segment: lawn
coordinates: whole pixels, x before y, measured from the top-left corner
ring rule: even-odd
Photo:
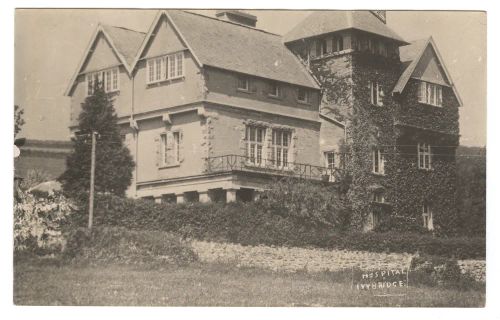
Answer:
[[[100,305],[161,306],[333,306],[337,307],[360,306],[387,307],[483,307],[485,300],[484,289],[460,290],[421,286],[410,286],[406,296],[374,296],[373,292],[352,290],[348,276],[341,273],[320,273],[316,274],[298,273],[292,274],[278,273],[256,269],[238,269],[229,265],[195,263],[190,265],[181,267],[173,266],[144,265],[140,266],[113,264],[93,266],[78,266],[66,264],[57,265],[28,260],[16,262],[14,276],[14,304],[19,305]]]

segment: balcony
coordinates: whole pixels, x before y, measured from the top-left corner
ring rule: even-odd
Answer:
[[[290,177],[329,182],[335,182],[336,178],[336,172],[340,170],[336,168],[330,168],[306,164],[286,162],[277,163],[273,160],[262,159],[258,162],[256,158],[238,155],[224,155],[222,156],[218,156],[206,158],[206,168],[208,173],[215,173],[232,172],[237,171],[264,174],[275,176]]]

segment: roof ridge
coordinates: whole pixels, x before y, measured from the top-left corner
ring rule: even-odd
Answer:
[[[166,11],[179,11],[190,14],[205,18],[211,19],[219,22],[226,23],[256,31],[283,38],[283,35],[278,34],[265,30],[253,27],[247,26],[246,25],[233,22],[219,19],[215,17],[208,16],[198,13],[192,12],[185,10],[180,10],[171,9]]]
[[[144,34],[146,34],[146,32],[141,31],[121,26],[117,26],[108,24],[101,24],[102,26],[107,27],[111,27],[125,30],[134,32]]]

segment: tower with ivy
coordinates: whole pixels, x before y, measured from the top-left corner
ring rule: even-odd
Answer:
[[[351,223],[354,228],[369,230],[404,229],[453,230],[456,212],[455,197],[455,150],[458,145],[459,132],[458,123],[458,109],[462,103],[435,43],[432,37],[408,43],[387,25],[386,11],[315,11],[284,36],[285,44],[308,68],[322,87],[321,114],[343,123],[345,134],[337,150],[347,155],[346,169],[352,180],[349,190],[349,197],[352,207]]]

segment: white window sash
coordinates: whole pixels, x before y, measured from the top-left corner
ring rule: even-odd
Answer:
[[[421,169],[426,169],[428,170],[432,168],[432,159],[431,144],[419,143],[417,146],[418,156],[417,161],[418,159],[418,168]]]

